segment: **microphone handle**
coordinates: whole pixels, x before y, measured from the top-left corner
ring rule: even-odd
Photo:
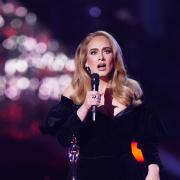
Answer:
[[[96,106],[94,104],[92,107],[92,119],[95,123],[96,117]],[[98,91],[98,86],[94,83],[92,86],[92,90],[94,91]]]
[[[94,104],[92,107],[92,119],[95,123],[96,115],[96,106]]]

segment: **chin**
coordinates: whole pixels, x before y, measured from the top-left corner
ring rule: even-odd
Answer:
[[[98,72],[99,75],[101,79],[109,79],[109,73],[105,72]]]

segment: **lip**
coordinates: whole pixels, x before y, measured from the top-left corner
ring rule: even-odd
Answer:
[[[98,69],[101,69],[106,68],[106,63],[99,63],[97,66]]]
[[[98,71],[106,71],[106,67],[100,67],[102,68],[98,68]]]
[[[98,71],[105,71],[106,69],[106,63],[99,63],[97,66]]]

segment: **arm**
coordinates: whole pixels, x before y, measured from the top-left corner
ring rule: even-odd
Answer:
[[[158,148],[158,144],[160,137],[162,137],[164,134],[164,128],[161,121],[151,112],[148,108],[143,105],[140,108],[140,110],[137,134],[136,133],[137,140],[141,149],[142,150],[145,162],[145,164],[148,170],[148,174],[147,175],[146,180],[158,180],[160,179],[160,175],[159,175],[161,167],[162,167],[161,161],[159,155]]]
[[[61,100],[58,104],[51,108],[44,123],[40,128],[43,133],[46,134],[55,135],[58,139],[61,145],[65,146],[65,147],[69,146],[70,142],[72,138],[73,134],[76,135],[83,124],[77,115],[76,110],[77,112],[77,107],[75,107],[70,99],[64,97],[63,96]]]
[[[75,106],[70,98],[71,93],[72,95],[73,90],[71,84],[64,92],[60,102],[51,108],[48,114],[44,123],[40,128],[43,133],[46,134],[56,135],[60,143],[61,144],[66,147],[67,145],[68,147],[72,138],[72,135],[77,133],[78,132],[82,125],[82,123],[78,116],[77,117],[77,113],[78,106]]]
[[[82,122],[84,121],[88,113],[91,106],[87,104],[86,100],[87,101],[86,99],[85,101],[80,107],[77,111],[77,115]],[[72,86],[73,85],[69,85],[65,90],[63,93],[63,97],[64,96],[70,99],[71,95],[73,94],[74,90]]]
[[[145,180],[160,180],[160,169],[162,165],[161,166],[161,162],[159,156],[157,143],[154,138],[154,140],[147,139],[143,142],[141,142],[141,148],[144,156],[145,162],[145,164],[148,170],[148,172]]]
[[[42,132],[51,134],[56,135],[60,143],[64,146],[69,146],[70,142],[74,133],[75,137],[76,136],[83,125],[86,117],[92,105],[99,105],[100,101],[100,99],[92,99],[92,91],[88,92],[87,93],[86,98],[84,102],[79,108],[74,106],[75,105],[71,99],[70,98],[71,95],[73,91],[72,86],[69,86],[64,92],[61,101],[54,107],[49,111],[47,118],[43,127],[41,128]],[[96,94],[100,94],[97,91]]]
[[[100,93],[96,91],[97,92],[92,91],[88,91],[86,95],[85,101],[84,102],[77,111],[77,115],[82,122],[84,121],[87,115],[90,110],[91,106],[94,105],[98,106],[99,105],[101,100],[101,95],[103,94],[100,94]],[[64,91],[63,95],[66,97],[70,98],[70,95],[71,97],[73,90],[74,92],[72,85],[71,85]],[[97,97],[94,99],[92,99],[92,95],[94,95]]]
[[[148,167],[148,173],[145,180],[160,180],[159,166],[156,164],[150,164]]]

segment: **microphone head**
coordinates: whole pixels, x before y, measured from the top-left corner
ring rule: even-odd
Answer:
[[[94,73],[91,75],[91,79],[92,89],[98,91],[99,81],[99,74],[95,73]]]

